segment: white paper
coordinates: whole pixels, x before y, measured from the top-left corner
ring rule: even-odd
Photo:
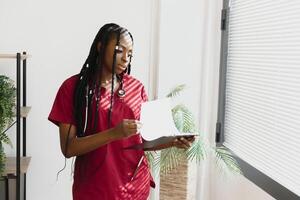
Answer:
[[[142,126],[140,132],[142,136],[145,140],[151,140],[156,139],[160,137],[165,136],[182,135],[177,129],[175,126],[172,115],[170,98],[162,98],[164,99],[160,99],[143,103],[141,109],[141,116],[140,120],[142,124]]]

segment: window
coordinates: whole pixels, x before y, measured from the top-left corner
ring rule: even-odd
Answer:
[[[222,28],[222,43],[220,77],[219,107],[217,129],[217,142],[221,142],[233,152],[240,161],[246,176],[277,199],[300,199],[300,1],[294,0],[224,0]]]

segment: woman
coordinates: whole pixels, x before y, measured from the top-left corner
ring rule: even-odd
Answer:
[[[103,26],[96,36],[90,49],[90,53],[83,66],[80,73],[65,80],[58,92],[48,119],[59,126],[61,151],[67,159],[76,155],[73,189],[73,200],[93,200],[99,199],[108,200],[123,199],[146,200],[149,195],[150,186],[154,187],[154,185],[143,150],[128,148],[143,143],[141,136],[138,132],[141,125],[139,121],[141,107],[141,103],[147,101],[147,97],[143,84],[136,79],[130,76],[133,41],[132,35],[125,29],[116,24],[111,23]],[[156,150],[172,146],[176,146],[180,148],[188,148],[194,139],[181,138],[180,140],[175,139],[166,145],[154,147],[148,150]]]

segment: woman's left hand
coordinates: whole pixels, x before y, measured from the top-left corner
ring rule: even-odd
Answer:
[[[192,144],[195,140],[195,136],[189,137],[191,136],[187,137],[181,136],[180,137],[176,137],[173,142],[172,145],[173,146],[179,148],[186,149],[190,148]]]

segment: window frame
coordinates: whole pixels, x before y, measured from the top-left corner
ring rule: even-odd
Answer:
[[[230,7],[230,0],[223,0],[222,16],[221,21],[221,40],[220,59],[219,82],[219,88],[218,111],[216,127],[216,145],[225,147],[232,153],[239,164],[245,177],[276,199],[281,200],[299,200],[300,197],[279,183],[275,181],[257,169],[252,166],[244,160],[240,158],[232,151],[225,146],[223,144],[225,140],[224,129],[225,109],[226,83],[227,59],[228,53],[228,34]]]

